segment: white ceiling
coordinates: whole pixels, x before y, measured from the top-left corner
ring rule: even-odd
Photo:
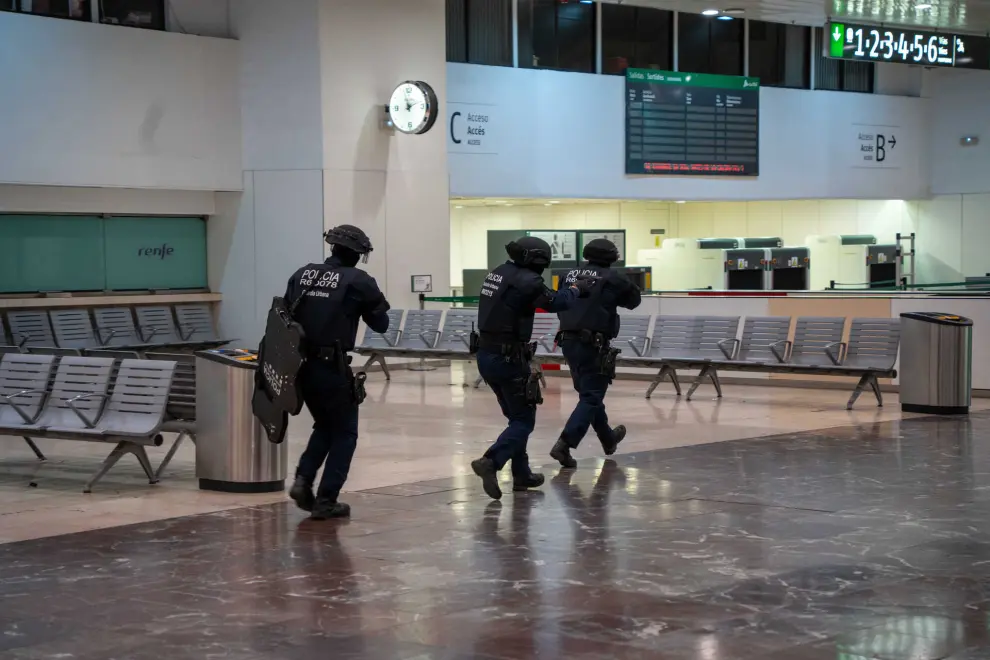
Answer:
[[[745,18],[815,26],[822,26],[829,19],[857,22],[892,24],[986,34],[990,29],[990,0],[600,0],[620,4],[630,4],[695,13],[699,13],[705,9],[741,9]],[[918,9],[917,5],[932,5],[927,9]]]

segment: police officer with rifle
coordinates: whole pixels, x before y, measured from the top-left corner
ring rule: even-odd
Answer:
[[[356,267],[360,259],[365,262],[373,248],[368,236],[359,228],[349,225],[340,225],[325,233],[325,241],[331,245],[331,255],[324,263],[305,265],[290,278],[285,295],[285,301],[298,301],[293,316],[305,332],[304,353],[305,361],[298,376],[301,395],[314,420],[313,430],[306,448],[300,459],[290,496],[300,508],[311,513],[313,519],[349,517],[351,508],[337,498],[346,480],[358,437],[358,407],[364,398],[364,374],[353,375],[349,353],[354,347],[359,319],[363,319],[371,330],[381,333],[388,331],[390,306],[373,277]],[[322,464],[323,473],[315,496],[312,487]]]
[[[551,247],[544,241],[535,237],[524,237],[507,245],[506,250],[511,259],[487,274],[480,293],[478,330],[471,333],[471,351],[476,354],[480,374],[495,394],[509,425],[482,457],[472,462],[472,469],[481,479],[485,493],[497,501],[502,495],[496,474],[511,460],[514,491],[522,491],[544,484],[544,475],[531,472],[526,445],[535,425],[536,407],[542,401],[538,378],[530,367],[536,345],[530,343],[536,308],[559,313],[571,307],[580,295],[587,295],[595,282],[590,278],[576,277],[566,289],[555,292],[545,286],[541,275],[551,262]]]
[[[569,286],[583,276],[593,278],[596,282],[589,296],[578,301],[568,309],[559,313],[560,329],[557,339],[568,365],[575,390],[579,393],[579,401],[549,455],[566,468],[574,468],[577,464],[570,452],[578,446],[590,427],[594,429],[606,455],[612,455],[626,434],[625,426],[610,427],[604,403],[607,388],[615,376],[616,360],[619,350],[611,346],[611,340],[617,336],[620,325],[617,308],[635,309],[641,302],[641,292],[632,282],[610,268],[619,258],[618,248],[610,241],[600,238],[590,241],[584,248],[582,257],[588,262],[585,267],[570,271],[563,281],[563,286]]]

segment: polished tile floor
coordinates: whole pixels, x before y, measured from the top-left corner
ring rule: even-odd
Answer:
[[[670,660],[986,660],[990,653],[990,412],[963,418],[870,419],[876,409],[850,416],[832,407],[830,395],[817,393],[814,405],[832,409],[833,428],[711,443],[666,448],[632,449],[610,461],[586,456],[575,471],[550,470],[543,491],[509,495],[497,504],[484,497],[473,478],[449,468],[446,476],[349,492],[355,518],[349,522],[311,523],[284,501],[0,545],[0,658],[144,659],[473,658],[650,658]],[[421,418],[429,430],[403,425],[410,442],[460,424],[475,427],[461,434],[471,455],[496,419],[451,411],[441,420],[428,387],[421,390],[434,419]],[[765,428],[774,426],[764,402],[696,402],[679,414],[711,429],[744,422],[747,411],[761,410]],[[670,402],[637,402],[649,411],[636,424],[670,422]],[[710,424],[713,405],[740,409]],[[396,422],[381,417],[368,420],[377,433]],[[417,402],[396,401],[413,415]]]
[[[159,484],[150,487],[132,457],[125,457],[89,496],[81,493],[82,486],[110,450],[110,446],[64,441],[38,440],[50,460],[40,464],[20,438],[0,438],[0,543],[281,501],[283,494],[236,496],[198,491],[194,470],[194,448],[187,441]],[[381,374],[371,374],[368,400],[362,408],[361,433],[358,451],[346,489],[352,491],[469,474],[469,462],[480,454],[505,426],[491,391],[469,387],[476,374],[462,362],[450,368],[427,372],[394,372],[392,383],[386,383]],[[676,398],[669,384],[662,385],[648,402],[643,398],[646,382],[620,381],[609,391],[608,404],[613,423],[625,423],[631,432],[619,449],[623,453],[849,425],[869,426],[879,421],[901,419],[895,395],[888,395],[885,408],[877,408],[866,395],[852,412],[844,410],[848,391],[788,389],[725,385],[725,399],[718,400],[709,386],[702,387],[692,402]],[[576,402],[569,379],[549,378],[545,404],[540,409],[530,452],[534,464],[551,461],[546,454]],[[307,440],[311,421],[305,413],[291,421],[288,440],[289,458],[292,467]],[[578,458],[597,455],[593,440],[575,453]],[[164,448],[148,451],[156,465],[166,452]],[[974,408],[990,408],[990,399],[976,399]]]

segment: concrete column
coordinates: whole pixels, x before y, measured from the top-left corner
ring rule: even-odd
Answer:
[[[376,247],[368,267],[395,307],[415,306],[417,297],[410,292],[410,275],[432,275],[434,295],[449,294],[450,229],[445,109],[446,97],[445,0],[319,0],[320,70],[322,88],[324,227],[350,222],[366,230]],[[405,80],[421,80],[431,85],[439,97],[438,120],[432,130],[421,136],[381,130],[381,112],[396,85]]]

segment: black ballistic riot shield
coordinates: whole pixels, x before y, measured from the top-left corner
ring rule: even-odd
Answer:
[[[294,416],[300,412],[303,402],[297,381],[300,370],[305,361],[305,336],[302,326],[292,318],[297,303],[288,306],[283,298],[275,297],[268,314],[265,334],[260,345],[255,383],[255,391],[252,401],[252,410],[265,429],[271,442],[278,443],[283,442],[289,414]]]

